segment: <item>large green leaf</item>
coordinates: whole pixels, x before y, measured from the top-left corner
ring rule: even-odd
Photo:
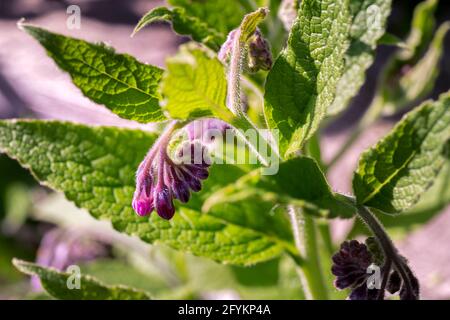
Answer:
[[[392,230],[398,231],[402,234],[408,234],[414,227],[419,227],[429,221],[444,210],[450,203],[450,159],[449,159],[439,173],[439,174],[431,187],[423,194],[418,202],[409,209],[405,211],[403,215],[378,215],[378,218],[385,228]],[[370,234],[370,232],[362,221],[356,221],[348,238],[352,238],[362,234]]]
[[[94,127],[50,121],[13,121],[0,121],[0,149],[30,169],[39,182],[56,190],[63,191],[67,198],[80,207],[87,209],[94,217],[110,220],[116,230],[134,235],[149,243],[158,242],[167,244],[174,248],[228,263],[247,265],[270,259],[282,253],[285,247],[282,235],[275,237],[244,223],[239,225],[227,220],[226,214],[211,216],[205,215],[196,210],[178,206],[176,216],[170,221],[163,220],[154,214],[149,217],[138,217],[130,207],[135,185],[135,171],[148,149],[155,139],[155,135],[137,130],[129,130],[106,127]],[[216,170],[220,170],[222,166],[218,165]],[[223,166],[223,170],[227,170],[228,166]]]
[[[438,6],[439,0],[425,0],[416,6],[411,24],[411,28],[407,39],[406,40],[406,46],[405,50],[400,51],[394,59],[398,59],[405,62],[407,61],[412,62],[417,61],[427,48],[432,38],[436,22],[434,15]]]
[[[191,16],[196,17],[211,26],[218,31],[226,35],[232,30],[238,27],[245,13],[244,9],[240,2],[235,0],[217,0],[213,1],[193,0],[168,0],[169,4],[176,7],[180,7],[185,9],[187,14]]]
[[[166,120],[159,105],[160,96],[157,91],[160,79],[162,75],[162,70],[154,66],[141,63],[131,56],[124,54],[116,54],[114,50],[104,45],[91,44],[82,40],[72,38],[50,32],[38,27],[27,24],[20,24],[20,27],[36,39],[46,49],[48,54],[61,69],[69,73],[73,82],[83,93],[87,97],[97,103],[102,104],[121,117],[145,123]]]
[[[373,207],[388,213],[397,213],[407,209],[417,202],[422,194],[431,186],[448,156],[448,147],[450,136],[450,92],[440,96],[439,101],[427,101],[403,118],[389,134],[374,147],[365,152],[361,157],[358,169],[353,178],[353,187],[358,203]]]
[[[162,83],[162,93],[166,100],[165,108],[173,118],[182,119],[190,119],[205,116],[214,116],[226,120],[230,120],[232,116],[226,105],[226,97],[227,83],[223,64],[210,52],[191,43],[181,47],[179,53],[174,57],[167,59],[167,71],[164,76]]]
[[[382,72],[378,84],[379,88],[378,96],[383,107],[383,113],[389,115],[410,106],[415,102],[421,99],[431,92],[439,70],[438,65],[443,49],[443,41],[446,33],[449,27],[449,23],[444,23],[435,34],[434,30],[436,22],[434,15],[438,5],[438,0],[425,0],[416,6],[411,24],[410,32],[404,44],[391,58]]]
[[[344,71],[344,59],[348,46],[348,38],[351,21],[351,14],[349,8],[349,0],[303,0],[297,18],[291,30],[288,41],[288,45],[277,59],[267,78],[265,98],[265,115],[271,129],[278,129],[280,136],[280,150],[282,155],[288,156],[299,151],[304,142],[313,135],[334,99],[337,85]]]
[[[439,63],[443,53],[443,47],[445,36],[450,28],[450,22],[446,22],[439,27],[428,49],[420,60],[412,66],[406,63],[403,65],[403,69],[398,77],[388,82],[383,82],[384,85],[381,92],[384,105],[383,108],[383,113],[389,115],[394,113],[407,107],[412,103],[428,95],[432,91],[436,79],[439,73]]]
[[[347,218],[353,216],[355,212],[354,208],[339,200],[339,196],[332,192],[323,174],[314,160],[307,157],[297,157],[280,164],[277,174],[273,175],[261,175],[261,169],[255,170],[216,192],[205,202],[203,210],[214,213],[216,207],[228,213],[239,210],[242,215],[249,211],[257,211],[269,213],[274,209],[274,204],[291,204],[307,208],[312,212],[318,215],[332,218],[337,216]],[[238,208],[232,207],[238,203]]]
[[[344,109],[362,86],[365,80],[365,72],[373,62],[376,47],[378,41],[383,35],[385,31],[387,19],[391,10],[391,0],[357,0],[351,2],[350,10],[353,19],[350,34],[351,42],[345,56],[345,68],[344,73],[337,86],[336,95],[334,102],[329,108],[327,112],[330,115],[338,113]]]
[[[55,298],[63,300],[149,300],[150,296],[146,292],[120,285],[114,286],[106,285],[92,277],[81,273],[79,278],[80,288],[69,289],[68,282],[71,283],[71,276],[73,279],[76,275],[55,270],[57,269],[43,267],[36,264],[16,259],[14,259],[13,263],[19,271],[32,276],[37,276],[40,280],[41,284],[48,293]]]
[[[245,12],[241,5],[236,1],[225,0],[205,1],[172,0],[168,3],[174,6],[173,8],[159,7],[152,9],[140,20],[135,29],[134,34],[147,25],[160,21],[168,21],[172,23],[174,31],[182,35],[186,35],[191,36],[193,40],[203,43],[213,49],[218,50],[225,40],[227,35],[230,31],[238,26]]]

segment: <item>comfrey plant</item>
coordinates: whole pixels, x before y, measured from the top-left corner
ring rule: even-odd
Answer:
[[[419,299],[419,283],[405,258],[399,253],[381,223],[389,215],[400,215],[445,184],[450,166],[448,152],[450,133],[450,92],[444,93],[436,100],[425,101],[404,116],[392,130],[374,146],[362,154],[353,178],[353,196],[333,191],[326,179],[327,170],[337,162],[361,131],[383,115],[402,111],[428,94],[436,77],[443,41],[450,23],[442,24],[435,33],[433,14],[438,1],[426,0],[416,8],[410,36],[403,42],[384,32],[391,7],[391,0],[333,0],[263,1],[268,7],[253,7],[258,1],[197,1],[169,0],[170,7],[156,7],[144,16],[133,33],[160,20],[171,22],[174,31],[193,40],[180,46],[178,55],[167,59],[165,70],[138,61],[129,55],[117,53],[111,48],[56,34],[22,21],[18,26],[37,40],[61,69],[69,74],[85,96],[124,118],[142,123],[162,123],[165,129],[149,131],[36,120],[6,120],[0,122],[0,149],[29,169],[42,184],[64,193],[67,198],[96,218],[109,220],[117,231],[136,236],[148,243],[162,243],[178,250],[209,258],[224,264],[250,266],[282,256],[289,257],[298,269],[306,298],[322,299],[344,297],[337,289],[350,289],[349,299],[385,299],[387,293],[398,293],[401,299]],[[330,163],[322,162],[320,150],[320,129],[327,120],[343,111],[364,83],[366,71],[373,62],[376,46],[381,43],[396,46],[397,50],[380,76],[375,97],[369,109],[348,140]],[[334,218],[351,218],[355,216],[361,219],[373,235],[364,243],[349,239],[336,249],[330,237],[329,221]],[[67,297],[58,285],[66,274],[34,265],[15,261],[21,271],[41,276],[54,297]],[[131,290],[118,287],[102,291],[115,297],[148,298]],[[441,209],[450,199],[445,189],[438,201]],[[91,291],[103,284],[88,279]]]

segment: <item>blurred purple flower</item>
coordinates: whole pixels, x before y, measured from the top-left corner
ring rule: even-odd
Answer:
[[[37,264],[48,267],[52,267],[64,272],[70,265],[92,261],[102,257],[106,257],[110,255],[110,248],[106,243],[96,238],[92,235],[86,235],[74,230],[69,230],[54,228],[46,233],[42,239],[38,250],[36,260]],[[36,291],[42,290],[39,278],[33,276],[31,280],[32,288]]]

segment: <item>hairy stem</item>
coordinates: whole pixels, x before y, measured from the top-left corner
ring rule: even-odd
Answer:
[[[319,252],[315,222],[312,217],[302,213],[302,210],[293,206],[289,206],[288,211],[291,221],[297,247],[300,254],[305,257],[300,266],[301,270],[301,278],[307,297],[318,300],[324,300],[328,299],[328,294],[322,269],[319,257]]]
[[[336,249],[334,246],[331,236],[330,227],[328,221],[321,221],[317,223],[318,229],[318,230],[321,236],[323,243],[324,246],[328,255],[331,256],[335,253]]]
[[[390,259],[386,259],[386,261],[382,269],[382,282],[377,296],[377,300],[383,300],[384,298],[384,293],[390,276],[391,266],[392,266],[392,262]]]
[[[228,74],[227,105],[234,116],[233,122],[240,128],[244,130],[252,129],[258,134],[258,141],[263,141],[269,149],[269,155],[264,155],[258,152],[258,146],[248,139],[238,129],[238,136],[245,141],[249,148],[259,159],[264,166],[270,166],[271,155],[275,154],[279,160],[280,157],[276,145],[273,139],[269,139],[262,134],[259,128],[256,127],[248,117],[246,113],[244,112],[241,99],[241,89],[242,75],[247,53],[246,43],[241,40],[241,30],[237,28],[231,54]]]
[[[371,230],[380,244],[384,252],[385,257],[386,261],[391,260],[394,268],[397,271],[404,282],[405,285],[408,292],[414,295],[414,292],[410,277],[409,275],[412,274],[405,262],[403,258],[398,254],[397,250],[389,237],[384,230],[381,224],[375,216],[365,207],[361,205],[356,205],[358,214],[361,218]]]

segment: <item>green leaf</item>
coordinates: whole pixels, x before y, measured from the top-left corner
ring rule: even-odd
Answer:
[[[246,14],[242,20],[239,27],[240,32],[239,36],[241,42],[247,43],[249,39],[255,32],[258,25],[264,20],[268,13],[268,9],[264,7],[259,8],[253,12]]]
[[[211,26],[219,32],[226,35],[232,30],[238,27],[245,13],[245,11],[239,1],[233,0],[217,0],[213,1],[193,0],[168,0],[169,4],[176,7],[184,8],[189,16],[195,17],[205,22],[209,26]]]
[[[416,228],[420,227],[441,213],[450,203],[450,160],[448,160],[441,170],[432,186],[422,195],[417,203],[400,215],[378,215],[378,218],[384,227],[398,235],[406,235]],[[370,235],[366,225],[360,221],[357,220],[347,238],[354,238],[362,234]]]
[[[313,135],[334,99],[337,85],[344,71],[344,59],[348,44],[348,38],[351,20],[348,0],[333,1],[329,0],[303,0],[297,18],[291,30],[288,41],[288,45],[277,59],[267,78],[265,98],[265,115],[270,128],[279,130],[280,140],[280,153],[285,156],[289,156],[299,151],[304,142]]]
[[[407,49],[408,48],[406,44],[402,39],[391,33],[386,32],[378,41],[377,44],[380,45],[384,45],[398,47],[403,49]]]
[[[358,0],[356,1],[351,1],[350,9],[353,20],[350,33],[351,42],[345,56],[345,64],[344,73],[337,86],[335,100],[328,110],[328,115],[334,115],[345,109],[350,101],[357,93],[365,81],[365,72],[373,62],[377,43],[382,37],[385,31],[387,19],[391,10],[391,0],[366,0],[362,1]]]
[[[417,5],[414,11],[413,18],[411,24],[411,29],[408,37],[406,43],[409,50],[400,51],[397,56],[400,60],[412,62],[417,61],[426,49],[431,40],[434,30],[436,22],[434,15],[440,0],[425,0]]]
[[[398,78],[384,86],[382,90],[382,97],[384,101],[383,112],[386,115],[391,115],[407,107],[412,103],[428,95],[432,91],[436,79],[439,73],[439,63],[443,54],[443,44],[445,36],[450,28],[450,22],[446,22],[440,26],[435,35],[430,46],[423,57],[413,66],[404,65],[404,69]]]
[[[333,218],[339,216],[345,218],[353,216],[355,212],[353,208],[340,200],[339,196],[332,192],[317,164],[313,159],[306,157],[297,157],[280,164],[278,173],[274,175],[261,175],[261,169],[255,170],[211,195],[204,204],[203,210],[214,214],[214,208],[219,208],[225,212],[239,212],[243,214],[250,211],[257,211],[269,213],[274,208],[274,204],[292,204],[310,209],[308,211],[324,217]]]
[[[102,44],[98,45],[89,43],[82,40],[72,38],[50,32],[38,27],[21,23],[19,27],[35,38],[46,49],[48,54],[62,70],[69,73],[74,84],[79,87],[83,94],[94,102],[104,105],[113,112],[123,118],[145,123],[149,122],[162,121],[166,119],[159,105],[160,96],[157,91],[160,79],[162,75],[162,70],[154,66],[141,63],[131,56],[124,54],[116,54],[114,50]]]
[[[227,83],[223,64],[210,52],[192,43],[180,47],[180,52],[174,57],[167,59],[167,71],[164,76],[162,83],[162,93],[166,100],[165,108],[173,118],[182,119],[190,119],[208,116],[215,116],[229,122],[232,116],[226,105],[226,97]]]
[[[390,115],[409,106],[413,103],[426,96],[431,90],[438,73],[438,65],[442,51],[442,45],[443,39],[448,28],[448,24],[443,24],[433,38],[434,28],[436,23],[434,15],[438,4],[438,0],[427,0],[420,3],[416,6],[411,24],[411,29],[409,35],[405,41],[405,45],[397,51],[387,63],[380,76],[378,83],[378,91],[377,95],[383,106],[382,112],[386,115]]]
[[[134,34],[147,25],[160,21],[171,21],[174,31],[182,35],[188,35],[194,40],[202,43],[217,51],[225,41],[227,35],[230,31],[238,26],[245,12],[243,8],[239,5],[238,1],[218,0],[213,2],[207,1],[172,0],[168,2],[175,7],[170,9],[165,7],[158,7],[151,10],[139,21],[134,31]]]
[[[353,178],[353,187],[358,203],[373,207],[388,213],[397,213],[407,209],[417,202],[423,193],[431,186],[447,158],[448,141],[450,137],[450,92],[440,96],[439,101],[427,101],[403,118],[389,134],[374,147],[365,152],[360,159],[359,166]]]
[[[68,283],[73,283],[74,274],[57,271],[56,269],[52,268],[43,267],[36,264],[16,259],[13,259],[13,263],[18,270],[28,275],[37,276],[40,280],[42,285],[47,292],[56,299],[67,300],[147,300],[151,299],[149,295],[143,291],[120,285],[114,286],[105,285],[94,278],[87,275],[81,274],[79,279],[80,283],[80,289],[68,289]]]
[[[154,214],[149,217],[138,217],[130,207],[135,186],[134,178],[136,169],[156,137],[147,132],[106,127],[93,127],[53,121],[13,121],[0,121],[0,149],[29,169],[42,184],[62,192],[79,207],[87,209],[94,218],[110,220],[114,228],[121,232],[137,236],[149,243],[160,242],[177,249],[223,262],[241,265],[247,265],[271,259],[281,254],[285,248],[283,242],[249,226],[235,224],[224,215],[209,216],[189,208],[178,206],[176,216],[170,221],[163,220]]]

